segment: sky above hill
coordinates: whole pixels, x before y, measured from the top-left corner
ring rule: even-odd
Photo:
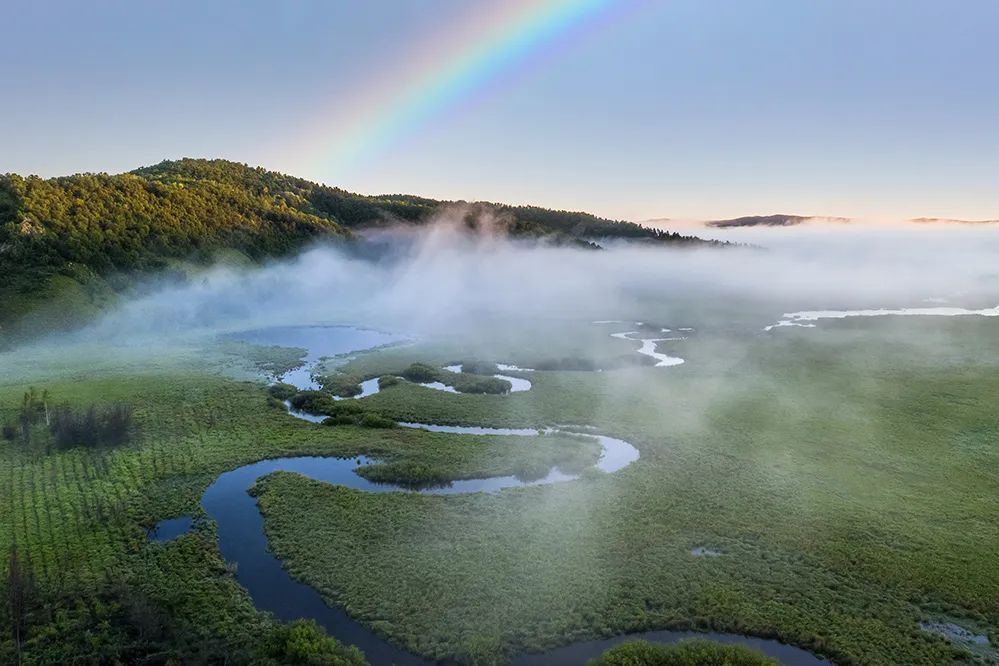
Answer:
[[[0,103],[0,170],[51,176],[83,171],[117,172],[181,156],[230,158],[367,193],[413,193],[440,198],[530,203],[637,220],[663,217],[709,219],[778,212],[875,218],[937,217],[999,219],[999,1],[817,0],[401,0],[366,2],[216,0],[168,2],[38,0],[6,10],[0,56],[6,65]]]

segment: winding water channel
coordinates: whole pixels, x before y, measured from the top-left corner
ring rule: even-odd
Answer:
[[[365,456],[349,459],[313,456],[303,456],[261,460],[221,474],[206,490],[200,504],[216,525],[220,552],[227,561],[236,565],[235,577],[249,593],[256,607],[286,622],[301,617],[314,619],[339,641],[360,647],[371,664],[419,665],[435,663],[398,647],[351,617],[340,607],[328,605],[314,588],[292,578],[268,548],[263,520],[254,498],[247,491],[261,478],[278,471],[294,472],[315,480],[371,493],[398,492],[445,494],[496,492],[507,488],[568,482],[578,478],[553,467],[544,478],[526,481],[510,476],[457,480],[441,487],[414,490],[396,484],[371,482],[356,473],[361,467],[378,462]],[[239,339],[256,344],[307,348],[306,365],[285,375],[281,380],[303,388],[317,388],[312,369],[324,358],[358,352],[405,340],[400,336],[345,326],[329,327],[309,326],[268,328],[237,335]],[[636,638],[665,643],[696,637],[746,645],[761,651],[788,666],[809,666],[829,663],[804,650],[772,640],[732,634],[665,631],[654,631],[570,644],[542,653],[521,655],[512,661],[520,666],[582,664],[617,643]],[[604,472],[614,473],[639,459],[639,451],[626,441],[565,426],[541,430],[438,425],[406,422],[400,426],[467,435],[536,436],[543,433],[561,433],[598,440],[602,450],[596,466]],[[151,532],[151,538],[164,542],[177,537],[192,526],[189,516],[162,521]],[[358,399],[377,391],[377,380],[368,380]],[[293,415],[316,423],[321,417],[288,410]],[[530,390],[530,382],[514,382],[514,390]],[[504,372],[531,371],[514,366],[500,366]],[[649,353],[644,340],[626,337],[644,343],[639,353]]]

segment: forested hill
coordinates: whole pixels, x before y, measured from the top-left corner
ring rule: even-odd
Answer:
[[[183,159],[138,169],[131,173],[161,184],[180,185],[210,182],[233,187],[257,197],[269,199],[308,215],[330,220],[354,230],[397,223],[423,224],[445,207],[469,202],[442,201],[411,195],[398,194],[366,196],[279,173],[222,160]],[[504,231],[515,237],[538,237],[560,242],[577,240],[591,242],[609,239],[626,239],[668,244],[718,244],[714,242],[664,231],[629,222],[605,219],[587,213],[547,209],[533,206],[514,206],[497,203],[475,202],[469,205],[478,211],[487,206],[504,224]]]
[[[318,239],[350,240],[358,229],[394,223],[422,224],[443,208],[454,203],[404,195],[364,196],[294,177],[223,160],[173,160],[119,175],[85,174],[48,179],[10,174],[0,176],[0,265],[5,279],[0,288],[0,333],[10,332],[11,324],[42,304],[59,302],[37,326],[64,326],[88,317],[134,282],[136,276],[169,269],[186,270],[189,266],[225,258],[251,261],[289,254]],[[557,243],[582,244],[611,238],[666,245],[699,245],[707,241],[574,212],[478,203],[472,210],[489,209],[511,236],[543,238]]]

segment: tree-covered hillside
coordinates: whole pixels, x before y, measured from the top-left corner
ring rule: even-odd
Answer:
[[[419,225],[454,203],[406,195],[364,196],[287,175],[224,160],[184,159],[164,162],[120,175],[84,174],[49,179],[11,174],[0,176],[0,263],[5,279],[0,288],[0,335],[17,333],[17,328],[33,330],[68,327],[93,315],[144,274],[213,262],[223,256],[249,262],[289,254],[318,239],[352,239],[354,230],[399,223]],[[478,203],[469,207],[468,223],[473,227],[479,214],[487,209],[510,236],[544,239],[561,244],[588,244],[610,238],[661,244],[702,244],[700,239],[579,213],[524,206]]]
[[[348,237],[350,232],[328,216],[308,212],[257,186],[207,177],[169,179],[138,174],[85,174],[49,179],[8,174],[0,177],[0,261],[5,279],[0,288],[0,332],[32,313],[31,329],[70,326],[91,316],[142,274],[167,269],[176,261],[208,262],[227,252],[254,260],[293,252],[319,236]]]
[[[182,159],[135,170],[133,174],[161,183],[174,185],[209,181],[237,188],[258,197],[271,197],[307,214],[329,218],[351,230],[402,222],[417,224],[426,222],[445,207],[468,202],[443,201],[402,194],[366,196],[279,173],[222,160]],[[714,244],[713,242],[642,226],[635,223],[605,219],[583,212],[554,210],[533,206],[513,206],[499,203],[475,202],[471,208],[477,212],[486,207],[503,223],[504,230],[513,236],[549,237],[599,242],[604,239],[622,239],[679,244]]]

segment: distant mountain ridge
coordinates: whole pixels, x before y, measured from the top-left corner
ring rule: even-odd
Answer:
[[[766,226],[773,227],[798,225],[813,220],[828,222],[844,223],[851,222],[850,218],[818,216],[807,216],[783,214],[745,216],[731,219],[710,221],[704,223],[706,227],[724,228]]]
[[[968,220],[948,218],[922,217],[910,219],[911,222],[922,224],[937,224],[941,223],[974,225],[995,224],[999,223],[999,219],[983,220]]]
[[[864,220],[846,217],[808,215],[772,214],[770,215],[753,215],[721,220],[697,221],[693,220],[679,221],[664,217],[645,220],[641,224],[652,226],[669,226],[691,230],[701,227],[714,228],[775,227],[787,227],[811,223],[864,224]],[[999,224],[999,219],[971,220],[934,217],[919,217],[902,221],[917,224],[945,224],[978,225]]]

